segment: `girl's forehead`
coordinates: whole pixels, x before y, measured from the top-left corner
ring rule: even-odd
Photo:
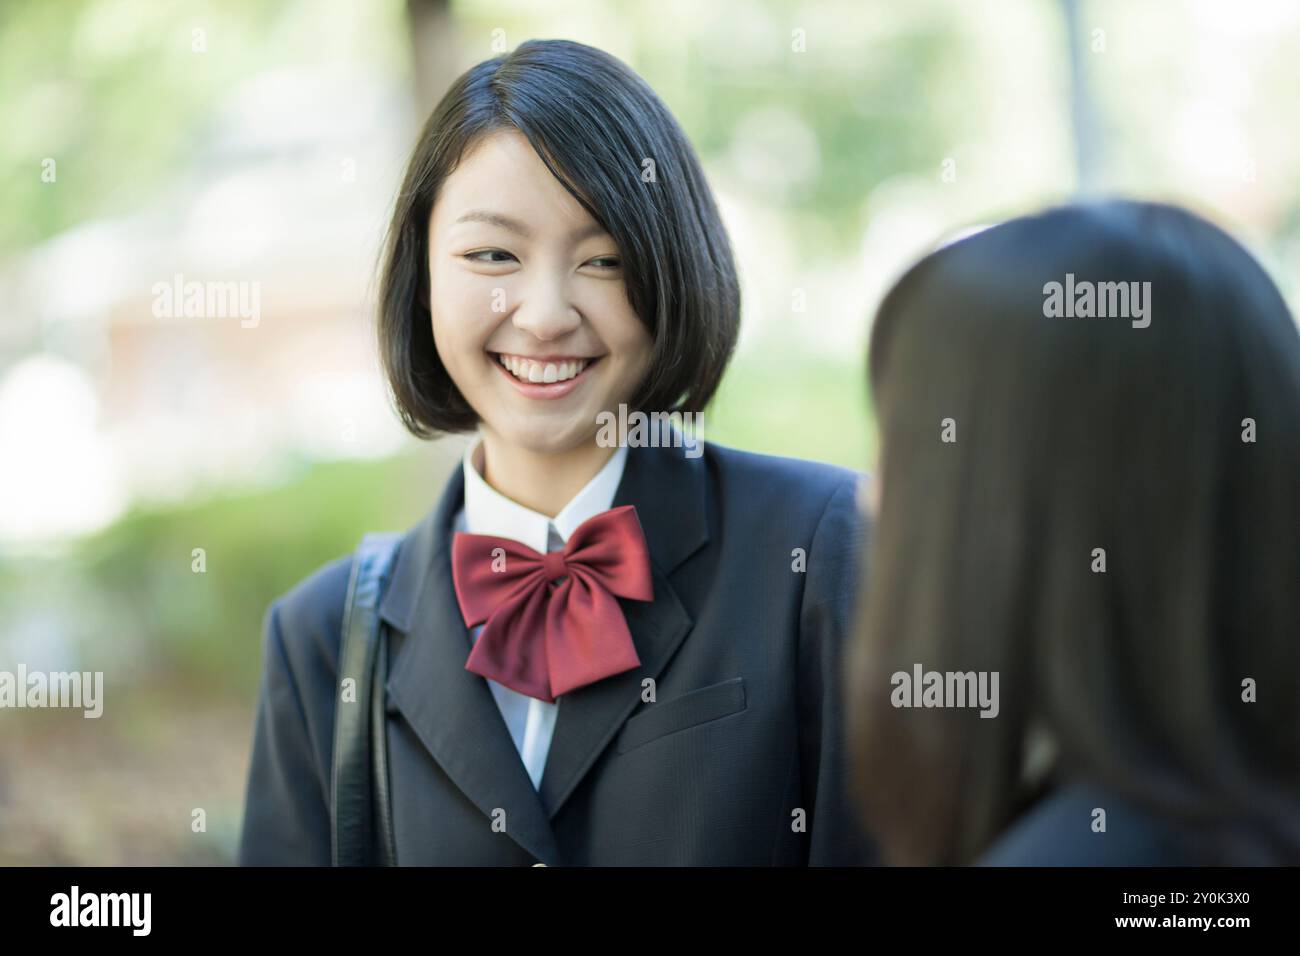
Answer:
[[[535,235],[568,235],[585,236],[605,231],[551,172],[526,138],[516,130],[500,130],[483,136],[469,147],[456,167],[442,184],[430,218],[430,230],[466,229],[475,224],[506,228],[528,237]]]

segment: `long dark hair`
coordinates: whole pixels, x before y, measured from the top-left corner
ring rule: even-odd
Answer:
[[[644,80],[618,59],[593,47],[565,40],[529,40],[510,53],[478,64],[457,79],[432,112],[412,153],[395,206],[383,254],[378,323],[379,351],[396,409],[407,429],[420,438],[473,429],[479,418],[451,380],[434,346],[429,308],[427,231],[441,184],[480,137],[503,129],[523,133],[551,172],[619,245],[629,302],[654,339],[650,368],[630,404],[658,411],[700,412],[714,394],[737,342],[741,297],[730,242],[695,152],[669,110]]]
[[[1055,756],[1053,779],[1094,782],[1176,828],[1198,860],[1221,863],[1300,862],[1300,335],[1279,291],[1251,255],[1220,229],[1183,209],[1152,203],[1113,201],[1060,208],[1002,224],[940,249],[913,266],[888,294],[874,323],[868,365],[881,433],[880,511],[867,561],[849,674],[853,784],[872,830],[894,863],[965,863],[974,860],[1034,797],[1031,744],[1046,740]],[[990,720],[967,708],[907,709],[891,704],[891,675],[918,665],[938,672],[999,672],[1000,713]],[[1055,291],[1091,283],[1114,304],[1119,282],[1150,282],[1146,318],[1066,316]]]

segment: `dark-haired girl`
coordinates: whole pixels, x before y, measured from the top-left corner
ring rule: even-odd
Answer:
[[[602,422],[626,412],[697,414],[711,399],[736,341],[740,297],[729,243],[693,149],[654,91],[617,59],[575,42],[537,41],[467,71],[438,105],[418,141],[397,201],[382,274],[380,352],[399,414],[415,435],[478,431],[435,506],[401,541],[379,611],[390,640],[383,737],[390,758],[387,798],[396,863],[420,865],[791,865],[867,863],[872,855],[843,796],[839,667],[861,530],[854,502],[856,475],[846,469],[675,441],[601,441]],[[352,558],[325,565],[271,605],[266,618],[265,661],[240,852],[243,864],[323,864],[331,861],[332,734],[339,700],[339,637]]]
[[[857,789],[888,861],[913,864],[1124,865],[1300,863],[1300,336],[1280,293],[1254,259],[1223,231],[1187,211],[1160,204],[1113,201],[1058,209],[1005,223],[940,249],[913,267],[885,297],[873,330],[869,365],[881,430],[881,464],[868,586],[852,653],[851,739]],[[935,692],[929,705],[896,693],[918,667],[937,675],[998,675],[996,717]],[[1069,288],[1069,309],[1052,301]]]

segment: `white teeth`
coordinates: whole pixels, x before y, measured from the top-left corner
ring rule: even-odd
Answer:
[[[575,377],[582,372],[589,363],[588,359],[582,359],[557,363],[541,363],[523,357],[501,354],[497,356],[501,365],[521,380],[532,383],[544,383],[549,384],[568,380]]]

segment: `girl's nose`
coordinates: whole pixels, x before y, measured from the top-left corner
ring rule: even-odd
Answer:
[[[514,312],[512,320],[516,327],[531,334],[542,341],[554,340],[577,329],[581,323],[581,317],[570,301],[563,283],[559,282],[537,283],[524,291],[524,295]]]

